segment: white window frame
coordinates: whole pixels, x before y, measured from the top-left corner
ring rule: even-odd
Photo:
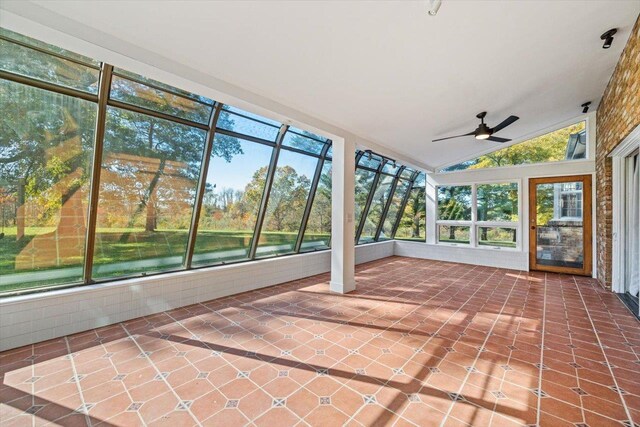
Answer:
[[[438,198],[439,188],[444,187],[459,187],[466,186],[471,187],[471,220],[442,220],[436,217],[435,243],[441,245],[448,246],[483,249],[511,251],[521,251],[522,245],[521,227],[522,217],[522,201],[521,180],[506,179],[508,180],[453,184],[436,185],[435,190],[436,216],[439,215]],[[518,221],[479,221],[477,218],[477,187],[480,185],[499,185],[502,184],[516,184],[518,193]],[[483,245],[479,245],[478,230],[479,227],[489,227],[512,228],[516,230],[516,246],[513,248],[501,246]],[[459,226],[469,227],[469,243],[453,243],[440,240],[440,225]]]

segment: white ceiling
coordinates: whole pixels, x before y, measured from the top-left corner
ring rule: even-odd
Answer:
[[[49,0],[36,2],[39,6],[115,37],[271,99],[435,167],[471,157],[496,145],[468,137],[434,145],[430,139],[472,131],[477,124],[476,113],[488,110],[487,122],[491,127],[512,113],[522,118],[498,135],[517,139],[578,116],[582,102],[593,101],[595,107],[609,79],[640,10],[640,1],[462,1],[444,0],[437,17],[427,15],[427,1],[400,2],[330,1],[192,2],[96,1],[86,2]],[[599,35],[613,26],[620,29],[611,49],[603,50]]]

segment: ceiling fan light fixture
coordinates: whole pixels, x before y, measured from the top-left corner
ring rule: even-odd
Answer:
[[[613,42],[613,36],[617,33],[617,29],[613,28],[601,35],[601,40],[604,40],[603,49],[606,49],[610,48]]]
[[[491,135],[490,129],[483,123],[478,127],[478,128],[475,134],[475,138],[480,140],[484,140],[488,139]]]

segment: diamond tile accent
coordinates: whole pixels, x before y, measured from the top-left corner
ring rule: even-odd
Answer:
[[[491,393],[498,399],[502,399],[506,398],[506,395],[500,391],[492,391]]]
[[[92,403],[85,403],[76,409],[76,412],[79,412],[85,414],[89,414],[89,411],[96,405]]]
[[[580,388],[572,388],[570,389],[576,393],[576,394],[581,395],[588,395],[588,393],[582,389]]]
[[[41,377],[37,376],[34,376],[24,381],[26,383],[34,383],[38,381]]]
[[[331,405],[331,399],[329,396],[319,397],[319,404],[322,405]]]
[[[535,388],[536,389],[531,389],[531,392],[535,395],[539,397],[547,397],[547,394],[542,390]]]
[[[318,376],[325,376],[329,374],[328,369],[317,369],[316,372]]]
[[[166,379],[169,375],[171,373],[167,372],[161,372],[161,373],[156,375],[154,378],[156,380],[160,381]]]
[[[250,373],[247,371],[241,371],[237,373],[237,378],[249,378]]]
[[[43,408],[44,408],[45,405],[32,405],[34,406],[30,406],[27,410],[26,408],[25,413],[33,415],[35,414]]]
[[[209,372],[199,372],[196,378],[199,379],[204,379],[208,378],[209,374]]]
[[[420,402],[421,400],[419,395],[414,393],[412,393],[407,395],[408,400],[413,403]]]
[[[428,368],[431,373],[437,373],[441,372],[439,368],[435,367],[430,367]]]
[[[116,381],[121,381],[125,379],[126,377],[126,375],[124,374],[118,374],[111,380]]]
[[[376,397],[373,395],[363,395],[363,399],[365,404],[370,405],[368,404],[373,404],[377,403]]]
[[[447,394],[452,401],[461,401],[465,400],[463,396],[464,395],[462,395],[458,393],[454,393],[450,392],[451,393],[447,393]]]
[[[193,402],[188,400],[181,400],[177,405],[175,409],[179,411],[184,411],[188,410],[191,406]]]
[[[225,408],[237,408],[239,403],[239,400],[228,400],[225,406]]]
[[[285,407],[286,405],[286,398],[274,398],[272,403],[272,407],[276,408],[277,407]]]
[[[133,402],[127,407],[126,411],[133,412],[138,411],[142,406],[144,402]]]
[[[289,375],[289,371],[287,370],[280,370],[278,373],[278,377],[288,377]]]

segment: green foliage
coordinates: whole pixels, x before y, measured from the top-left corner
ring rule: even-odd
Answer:
[[[565,154],[568,141],[570,136],[586,129],[584,121],[540,136],[521,143],[510,146],[479,157],[475,159],[461,163],[442,169],[447,172],[470,169],[477,169],[539,163],[565,160]]]

